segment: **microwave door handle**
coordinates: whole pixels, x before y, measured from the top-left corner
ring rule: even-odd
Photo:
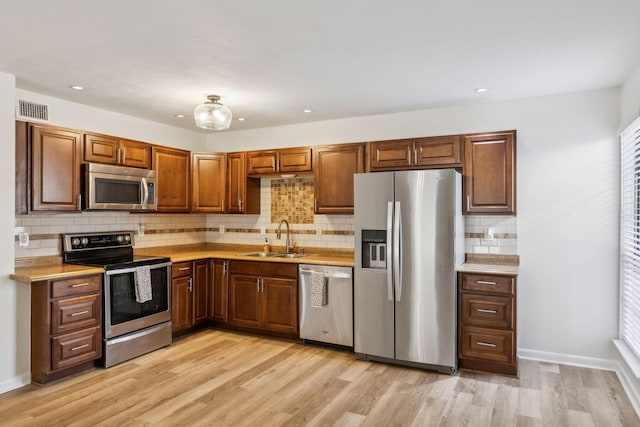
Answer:
[[[145,177],[141,177],[143,198],[142,203],[142,207],[144,210],[147,206],[147,204],[149,196],[149,190],[147,181]]]

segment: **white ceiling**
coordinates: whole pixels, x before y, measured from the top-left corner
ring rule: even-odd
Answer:
[[[562,93],[619,86],[640,61],[640,1],[636,0],[369,0],[134,0],[87,1],[83,0],[4,0],[0,5],[0,71],[16,75],[19,88],[194,130],[192,109],[204,100],[204,93],[219,94],[236,117],[246,117],[246,122],[232,122],[233,130],[424,109],[432,107]],[[68,89],[73,84],[85,86],[84,92]],[[490,89],[482,95],[474,91],[482,86]],[[300,112],[307,107],[315,110],[310,115]],[[173,116],[178,112],[187,116],[181,120]]]

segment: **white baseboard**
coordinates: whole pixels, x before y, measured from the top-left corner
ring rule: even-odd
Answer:
[[[29,372],[20,376],[4,381],[0,383],[0,394],[22,387],[31,383],[31,376]]]
[[[575,366],[612,371],[616,373],[622,386],[637,414],[640,416],[640,385],[630,367],[623,361],[588,357],[524,349],[518,348],[518,354],[519,358],[554,363]]]

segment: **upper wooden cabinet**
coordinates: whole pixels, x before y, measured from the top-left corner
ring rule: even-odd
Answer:
[[[354,214],[354,174],[364,172],[364,144],[339,144],[341,145],[318,146],[313,148],[314,192],[314,212],[320,214]]]
[[[31,200],[29,211],[79,211],[81,207],[80,184],[80,166],[82,159],[81,133],[74,130],[40,125],[28,124],[28,146],[30,146],[31,158],[30,166],[31,172],[31,182],[30,186]]]
[[[452,136],[443,136],[371,142],[367,143],[367,171],[374,171],[452,167],[462,167],[461,137],[457,135]]]
[[[84,161],[89,162],[103,163],[149,169],[151,168],[151,145],[143,142],[125,139],[104,135],[84,133]]]
[[[226,172],[226,157],[224,153],[192,153],[192,212],[219,213],[225,212]]]
[[[311,147],[294,148],[277,150],[272,150],[252,151],[247,153],[247,175],[252,176],[266,176],[283,173],[310,173],[312,170],[312,151]]]
[[[506,214],[515,215],[516,208],[516,130],[496,133],[465,135],[464,142],[465,158],[463,171],[464,214]]]
[[[152,167],[156,172],[157,212],[189,212],[191,207],[190,200],[190,163],[191,157],[189,151],[157,146],[152,146],[153,162]]]
[[[260,214],[260,182],[258,178],[248,178],[246,172],[246,152],[227,153],[227,184],[225,213],[235,213]]]

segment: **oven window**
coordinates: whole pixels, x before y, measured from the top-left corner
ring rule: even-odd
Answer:
[[[113,180],[115,179],[95,178],[95,202],[99,203],[140,204],[141,202],[141,181]]]
[[[169,284],[168,271],[166,267],[150,269],[153,298],[143,303],[136,302],[134,283],[134,272],[110,275],[110,297],[111,325],[114,325],[140,318],[153,314],[169,310],[169,295],[168,288]]]

